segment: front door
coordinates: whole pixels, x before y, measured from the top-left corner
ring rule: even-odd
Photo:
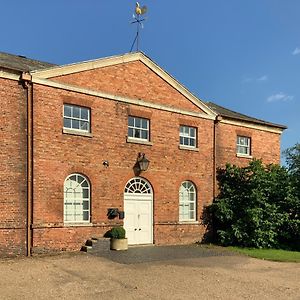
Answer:
[[[137,244],[146,244],[153,243],[153,217],[152,210],[153,204],[152,190],[150,185],[143,179],[137,177],[128,182],[134,182],[131,189],[125,188],[124,201],[124,209],[125,213],[124,226],[128,240],[128,244],[132,245]],[[142,184],[145,188],[145,184],[151,189],[139,188]],[[128,184],[125,186],[128,187]]]

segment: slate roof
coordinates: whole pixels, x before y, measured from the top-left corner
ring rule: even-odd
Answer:
[[[39,61],[27,58],[24,56],[15,55],[2,52],[0,52],[0,68],[10,69],[15,71],[26,72],[35,70],[39,70],[55,66],[54,64]]]
[[[282,129],[287,129],[287,127],[283,125],[273,123],[259,119],[255,118],[236,112],[223,107],[212,102],[205,102],[206,105],[214,111],[214,112],[223,117],[234,120],[244,121],[252,123],[274,127]]]

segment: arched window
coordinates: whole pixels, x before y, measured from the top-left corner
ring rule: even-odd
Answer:
[[[189,181],[184,181],[181,185],[179,191],[179,221],[196,221],[196,189],[193,183]]]
[[[147,181],[142,178],[138,177],[134,177],[136,178],[133,178],[129,181],[127,183],[125,187],[125,193],[134,193],[147,194],[151,194],[152,192],[151,186],[150,185]]]
[[[64,223],[75,223],[90,222],[90,185],[88,179],[82,175],[78,174],[70,174],[66,179],[64,185]]]

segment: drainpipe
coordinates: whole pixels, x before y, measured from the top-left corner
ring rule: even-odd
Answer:
[[[213,195],[214,199],[217,195],[216,196],[217,190],[216,184],[217,168],[217,131],[219,122],[223,119],[222,118],[219,114],[214,121],[213,136]]]
[[[31,256],[32,242],[32,216],[33,210],[32,212],[33,200],[33,140],[32,136],[33,126],[33,93],[32,78],[29,73],[22,73],[21,77],[21,81],[24,88],[27,92],[27,152],[27,207],[26,230],[26,252],[27,256]]]

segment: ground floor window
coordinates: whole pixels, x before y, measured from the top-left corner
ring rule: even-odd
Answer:
[[[179,221],[196,221],[196,189],[193,183],[189,181],[184,181],[181,185],[179,191]]]
[[[64,184],[64,223],[75,223],[90,222],[90,185],[88,179],[84,176],[80,174],[72,174],[67,177]]]

